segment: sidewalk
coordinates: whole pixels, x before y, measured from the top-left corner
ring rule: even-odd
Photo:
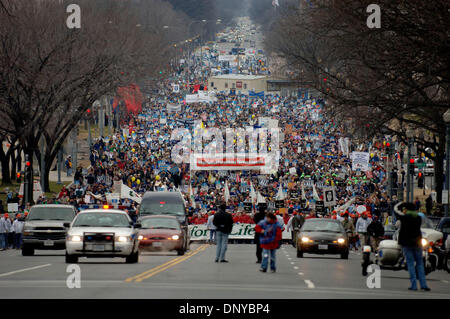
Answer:
[[[74,174],[73,172],[71,177],[67,177],[67,173],[65,171],[61,171],[61,182],[73,182],[74,178]],[[49,181],[53,182],[57,182],[58,180],[58,172],[56,171],[50,171],[49,176]]]

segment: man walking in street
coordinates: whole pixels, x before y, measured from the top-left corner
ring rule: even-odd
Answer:
[[[427,285],[425,277],[425,273],[422,252],[422,233],[420,227],[421,227],[422,219],[417,212],[413,203],[399,203],[393,208],[397,218],[400,222],[400,229],[398,237],[398,242],[402,247],[406,261],[410,277],[411,285],[412,286],[407,289],[417,291],[417,280],[418,278],[422,291],[430,291],[430,289]]]
[[[227,249],[228,237],[232,230],[233,224],[233,220],[232,215],[226,212],[226,204],[222,203],[219,207],[220,211],[214,215],[213,224],[217,227],[216,234],[216,245],[217,245],[215,262],[223,262],[227,263],[229,261],[225,259],[225,254]]]
[[[304,215],[296,212],[294,212],[294,217],[292,221],[293,235],[292,234],[293,240],[293,244],[295,248],[297,244],[297,235],[300,229],[304,223],[305,219]]]
[[[260,264],[262,261],[262,249],[260,243],[260,238],[261,234],[260,233],[255,231],[255,235],[256,253],[257,261],[255,262]],[[260,221],[264,220],[266,214],[265,210],[266,211],[264,206],[260,206],[262,207],[259,207],[258,212],[254,215],[253,220],[257,226]]]
[[[271,272],[276,272],[276,251],[279,247],[282,236],[282,227],[277,221],[276,215],[272,213],[268,213],[265,219],[261,221],[256,225],[255,230],[256,232],[261,234],[260,241],[262,249],[263,249],[262,253],[263,257],[260,270],[262,272],[266,272],[268,267],[268,260],[270,255],[270,264]]]

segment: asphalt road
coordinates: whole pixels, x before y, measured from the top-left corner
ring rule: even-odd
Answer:
[[[409,283],[407,271],[381,271],[381,288],[368,289],[365,278],[361,276],[360,255],[352,252],[348,260],[341,260],[337,255],[325,256],[305,254],[305,258],[296,258],[295,249],[286,243],[277,253],[277,273],[260,273],[255,258],[255,245],[243,244],[229,245],[226,257],[230,263],[214,263],[216,246],[204,244],[191,244],[191,250],[184,256],[178,256],[174,253],[143,253],[138,264],[125,264],[124,259],[93,259],[79,258],[81,288],[68,288],[66,281],[69,275],[63,252],[36,251],[36,255],[31,257],[23,257],[17,249],[0,252],[0,299],[33,298],[71,298],[170,299],[174,298],[237,299],[342,298],[450,298],[450,275],[443,271],[436,271],[427,276],[431,292],[412,292],[407,290]]]

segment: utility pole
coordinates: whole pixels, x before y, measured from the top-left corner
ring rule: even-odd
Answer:
[[[63,154],[63,150],[62,145],[59,149],[58,153],[57,162],[57,169],[58,179],[57,184],[60,185],[62,184],[61,177],[62,160]]]
[[[25,153],[25,171],[24,190],[24,201],[25,205],[30,202],[30,181],[32,186],[33,182],[33,170],[31,166],[31,163],[29,159],[29,155]],[[33,189],[31,186],[31,193]],[[32,192],[31,195],[32,197]]]
[[[412,158],[412,150],[414,139],[413,141],[414,131],[410,129],[406,132],[406,133],[408,140],[408,153],[407,174],[407,199],[408,203],[413,201],[414,185],[413,181],[414,175],[414,161]]]
[[[44,193],[46,188],[45,181],[45,176],[44,178],[45,172],[45,158],[44,154],[45,150],[45,139],[43,138],[41,138],[40,147],[40,159],[41,163],[40,176],[40,181],[42,190]]]
[[[71,133],[72,145],[72,154],[73,164],[72,168],[73,173],[76,169],[77,167],[77,157],[78,149],[77,136],[78,126],[75,126]]]

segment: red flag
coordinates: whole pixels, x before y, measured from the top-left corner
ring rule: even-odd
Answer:
[[[137,114],[142,111],[143,96],[138,85],[132,84],[127,87],[120,87],[117,92],[118,96],[114,100],[113,104],[113,108],[116,108],[120,100],[123,100],[126,106],[128,112],[131,113]]]

